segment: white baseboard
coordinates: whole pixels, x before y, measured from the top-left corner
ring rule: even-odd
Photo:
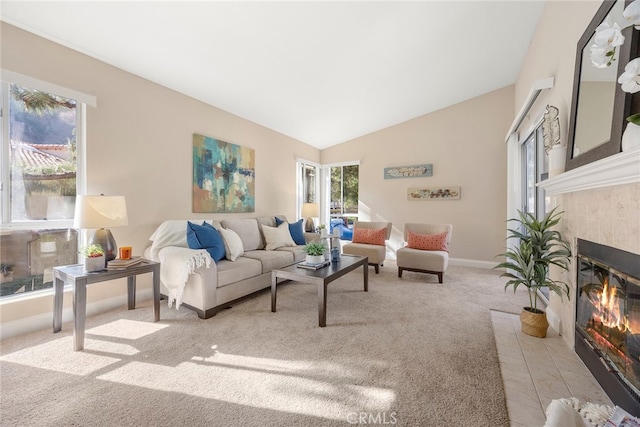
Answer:
[[[53,328],[53,312],[49,312],[22,319],[3,323],[0,326],[0,339],[3,339],[27,333],[46,328]],[[93,302],[87,304],[86,317],[118,308],[126,308],[128,302],[127,293],[122,295]],[[152,298],[152,288],[136,290],[136,302],[148,300]],[[73,307],[63,308],[62,319],[62,323],[73,321]],[[65,299],[71,299],[71,292],[65,292]]]
[[[487,269],[491,269],[497,264],[494,262],[484,261],[465,259],[454,258],[450,258],[449,263],[450,265],[470,267],[483,268]]]

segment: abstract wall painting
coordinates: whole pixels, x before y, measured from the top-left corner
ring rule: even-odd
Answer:
[[[255,150],[205,136],[193,133],[193,187],[192,208],[194,213],[238,213],[255,212]]]
[[[434,187],[430,188],[420,187],[408,188],[407,193],[408,200],[457,200],[461,198],[461,187],[457,186],[448,186],[446,187]]]
[[[384,179],[410,178],[423,177],[429,177],[433,175],[433,164],[422,164],[420,165],[400,166],[396,167],[392,167],[384,168]]]

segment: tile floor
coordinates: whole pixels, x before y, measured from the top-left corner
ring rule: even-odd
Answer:
[[[543,339],[528,336],[520,331],[519,315],[493,311],[491,315],[507,400],[507,407],[512,427],[542,427],[545,422],[544,410],[553,399],[575,397],[583,401],[612,405],[610,400],[574,351],[568,347],[562,339],[553,329],[549,328],[547,337]]]

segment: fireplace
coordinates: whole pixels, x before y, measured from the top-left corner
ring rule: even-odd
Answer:
[[[577,251],[577,287],[575,348],[577,353],[615,404],[620,406],[635,416],[640,416],[640,255],[635,254],[584,240],[578,238]]]

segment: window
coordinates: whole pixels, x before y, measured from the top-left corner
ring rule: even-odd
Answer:
[[[77,263],[78,234],[72,227],[76,193],[83,188],[84,111],[86,102],[95,105],[95,99],[73,91],[3,70],[1,87],[2,103],[2,138],[0,164],[2,181],[1,192],[2,201],[0,247],[0,297],[7,297],[52,287],[53,266]]]
[[[549,209],[549,201],[545,194],[544,190],[536,186],[548,177],[548,157],[545,151],[543,140],[542,126],[537,126],[535,129],[523,143],[523,169],[524,197],[522,211],[530,213],[541,219]]]
[[[298,203],[297,211],[300,218],[303,203],[318,203],[320,207],[320,224],[329,224],[331,218],[340,218],[352,223],[358,216],[358,202],[359,198],[358,191],[359,169],[358,163],[352,162],[341,164],[322,165],[298,159],[297,166],[297,199]]]
[[[544,148],[542,126],[538,125],[535,129],[525,140],[522,145],[523,155],[522,154],[523,164],[522,171],[524,175],[522,181],[524,185],[523,211],[534,215],[541,220],[550,209],[550,199],[546,197],[544,189],[537,187],[537,184],[548,178],[548,156]],[[548,304],[549,290],[546,286],[539,290],[544,301]]]
[[[318,166],[313,164],[301,162],[299,164],[301,171],[301,192],[302,198],[300,206],[304,203],[318,203],[319,201],[317,196],[318,192],[318,186],[319,182],[318,177]]]
[[[359,165],[355,164],[350,165],[330,166],[330,215],[332,218],[339,217],[358,217],[358,203],[359,197],[358,193],[359,179]]]

